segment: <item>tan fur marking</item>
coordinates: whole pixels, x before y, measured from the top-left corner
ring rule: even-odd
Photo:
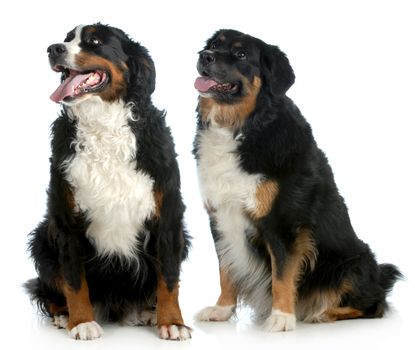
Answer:
[[[159,191],[154,191],[153,194],[156,206],[155,216],[159,219],[161,214],[161,209],[163,201],[163,196],[164,196],[163,192]]]
[[[65,192],[68,206],[72,211],[74,210],[76,206],[74,196],[72,190],[68,188],[66,188]]]
[[[358,318],[363,316],[363,312],[357,309],[350,307],[337,307],[330,309],[325,312],[326,319],[329,321],[334,321],[341,320]]]
[[[278,194],[279,188],[278,183],[273,180],[266,180],[261,183],[257,186],[255,197],[256,195],[256,208],[253,210],[249,210],[248,213],[252,219],[256,220],[262,218],[267,215],[270,211],[272,207],[274,201]]]
[[[85,32],[89,33],[93,33],[96,32],[96,28],[92,26],[89,26],[84,29],[85,31]]]
[[[282,279],[277,278],[277,267],[275,257],[269,249],[270,252],[272,268],[272,299],[273,297],[272,308],[277,309],[284,312],[293,314],[295,310],[295,300],[296,296],[295,283],[297,277],[295,273],[298,269],[295,259],[291,259],[287,260]]]
[[[298,234],[295,244],[295,254],[299,256],[302,270],[303,270],[307,267],[312,271],[315,267],[316,262],[318,253],[314,240],[309,230],[305,228],[300,228]],[[300,273],[299,277],[302,275]]]
[[[177,283],[170,292],[168,288],[166,283],[163,278],[159,275],[157,290],[157,322],[158,326],[167,325],[174,325],[183,326],[184,324],[182,317],[178,299],[178,295],[179,287]]]
[[[237,301],[237,292],[230,278],[228,273],[222,268],[220,268],[220,279],[221,293],[216,304],[216,305],[225,306],[235,305]]]
[[[78,291],[73,289],[62,279],[60,286],[63,293],[66,299],[69,315],[69,319],[67,328],[70,330],[79,324],[82,323],[94,321],[95,317],[94,316],[93,308],[90,301],[89,296],[89,291],[88,287],[87,282],[84,275],[81,280],[81,287]]]
[[[310,268],[314,268],[316,256],[313,240],[310,233],[307,229],[301,229],[299,232],[292,251],[287,258],[284,265],[282,273],[278,274],[282,277],[280,279],[277,274],[278,268],[275,257],[272,252],[269,246],[267,247],[270,254],[272,267],[272,286],[273,308],[288,313],[294,314],[297,295],[297,282],[300,277],[304,267],[308,264]]]
[[[255,76],[252,83],[248,81],[245,77],[241,77],[246,90],[246,94],[238,103],[228,104],[219,103],[212,98],[208,98],[200,97],[199,102],[199,110],[204,121],[206,121],[210,118],[213,118],[217,124],[223,127],[233,127],[241,125],[249,116],[254,110],[256,106],[256,99],[261,86],[261,79],[257,76]]]
[[[124,72],[121,67],[116,65],[112,62],[104,58],[94,55],[89,54],[84,52],[81,52],[76,56],[75,61],[78,66],[83,69],[100,69],[107,70],[111,76],[109,85],[105,87],[103,91],[96,93],[98,95],[105,101],[112,102],[118,99],[122,95],[126,92],[126,83],[124,79]]]
[[[297,312],[299,319],[309,322],[320,322],[335,321],[325,313],[329,310],[335,310],[341,304],[342,298],[344,295],[353,291],[353,286],[349,280],[344,280],[341,286],[336,289],[329,289],[321,290],[319,289],[311,293],[304,298],[298,301],[297,308]]]
[[[207,121],[211,110],[214,109],[212,108],[218,104],[211,98],[207,98],[201,97],[199,99],[199,104],[198,108],[204,121]]]
[[[226,39],[226,38],[222,32],[219,36],[219,40],[221,41],[225,41]]]
[[[68,311],[68,307],[65,305],[61,306],[54,303],[51,303],[48,308],[49,313],[53,316],[56,315],[69,312]]]

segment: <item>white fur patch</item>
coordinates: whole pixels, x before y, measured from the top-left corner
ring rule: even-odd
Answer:
[[[255,208],[255,195],[257,186],[262,180],[263,176],[259,175],[252,175],[248,174],[241,169],[239,165],[239,160],[235,154],[236,149],[239,141],[234,139],[232,130],[227,128],[221,128],[212,126],[208,129],[199,132],[199,160],[198,169],[199,179],[201,186],[202,196],[209,201],[210,205],[216,208],[225,204],[236,205],[241,208]]]
[[[103,334],[103,330],[99,324],[95,321],[91,321],[91,322],[80,323],[69,331],[70,336],[75,339],[80,340],[93,340],[98,338],[102,336]]]
[[[234,313],[235,309],[235,305],[224,306],[216,305],[214,306],[207,307],[203,309],[196,314],[195,319],[198,321],[227,321]]]
[[[248,245],[247,237],[256,234],[256,230],[251,220],[245,213],[247,209],[256,208],[256,188],[263,180],[263,176],[259,174],[255,175],[248,174],[241,169],[238,158],[235,152],[242,136],[234,139],[232,129],[212,126],[206,130],[199,131],[199,143],[198,153],[199,157],[198,170],[199,179],[202,196],[206,204],[214,209],[211,214],[216,222],[216,228],[221,234],[219,240],[215,242],[217,251],[221,259],[221,267],[227,270],[236,286],[239,294],[245,303],[250,304],[254,309],[258,317],[264,317],[269,314],[272,304],[271,294],[269,290],[271,283],[271,277],[270,272],[263,261],[253,254]]]
[[[296,318],[294,314],[288,313],[283,312],[277,309],[273,309],[271,314],[266,320],[263,326],[266,331],[272,332],[283,331],[287,331],[294,330],[296,325]]]
[[[121,101],[112,103],[104,102],[99,98],[95,96],[69,109],[71,117],[77,121],[77,129],[75,145],[76,154],[63,165],[67,181],[73,186],[75,202],[78,210],[85,212],[90,223],[86,234],[88,238],[94,245],[101,256],[120,255],[133,260],[136,255],[137,238],[139,234],[145,234],[143,223],[155,212],[155,203],[153,193],[154,180],[146,173],[136,169],[135,157],[136,153],[136,139],[127,123],[132,117],[131,109]]]
[[[76,27],[75,32],[75,36],[70,42],[62,43],[65,45],[68,55],[68,56],[67,60],[70,62],[74,62],[75,60],[75,55],[76,55],[81,51],[81,47],[79,45],[81,42],[81,33],[84,26],[85,25],[80,25]]]
[[[167,326],[160,326],[158,329],[160,338],[162,339],[169,340],[186,340],[191,338],[191,332],[188,328],[184,326],[169,325]]]

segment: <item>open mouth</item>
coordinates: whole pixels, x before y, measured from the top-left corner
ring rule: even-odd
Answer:
[[[236,93],[239,89],[239,82],[221,83],[216,81],[208,76],[201,76],[196,79],[194,86],[199,92],[204,93],[213,92],[225,94],[231,94]]]
[[[61,66],[55,66],[51,69],[58,72],[62,72],[62,81],[60,85],[53,93],[50,98],[56,103],[65,102],[69,102],[88,93],[96,92],[103,89],[107,84],[109,80],[109,74],[105,71],[99,69],[95,70],[79,71]]]

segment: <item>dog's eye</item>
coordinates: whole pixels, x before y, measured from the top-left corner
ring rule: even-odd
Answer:
[[[217,44],[218,43],[215,42],[211,43],[210,48],[211,50],[212,48],[212,50],[217,48]]]
[[[95,37],[92,37],[87,40],[87,44],[88,44],[92,46],[98,46],[102,44],[102,42],[100,40]]]
[[[236,52],[235,55],[238,59],[242,59],[240,60],[246,59],[247,55],[247,54],[244,50],[240,50]]]

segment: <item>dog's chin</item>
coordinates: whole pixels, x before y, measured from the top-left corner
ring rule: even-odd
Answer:
[[[213,99],[215,98],[215,94],[208,91],[209,92],[204,92],[198,91],[200,97],[205,98],[213,98]]]
[[[81,96],[74,98],[66,98],[60,102],[67,107],[71,107],[79,105],[84,103],[88,101],[97,100],[95,99],[100,98],[98,95],[91,93],[87,94],[84,94]]]

